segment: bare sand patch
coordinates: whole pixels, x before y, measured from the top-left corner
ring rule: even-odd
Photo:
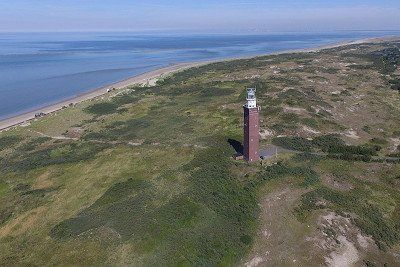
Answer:
[[[261,256],[257,256],[255,257],[250,261],[245,264],[246,267],[254,267],[258,266],[262,263],[265,262],[264,258],[260,257]]]
[[[318,131],[307,126],[303,125],[302,128],[303,131],[307,133],[316,134],[320,134],[320,131]]]
[[[389,256],[384,252],[379,250],[372,238],[364,235],[358,227],[354,225],[351,219],[337,214],[331,211],[326,211],[318,217],[317,223],[318,223],[317,231],[311,236],[308,239],[314,243],[315,250],[322,255],[324,255],[324,264],[328,266],[336,266],[340,267],[345,266],[360,266],[367,260],[375,263],[379,266],[383,266],[384,263],[389,264],[393,263],[397,260],[393,256]]]
[[[65,136],[69,138],[78,139],[83,135],[84,131],[85,130],[81,127],[71,127],[73,128],[69,129],[65,135]]]
[[[341,235],[336,239],[341,243],[341,247],[337,250],[339,251],[334,251],[327,257],[326,262],[329,266],[342,267],[352,266],[359,261],[359,255],[357,250],[353,243],[349,242],[345,236]]]
[[[307,110],[303,108],[293,107],[288,106],[284,106],[283,109],[284,112],[287,113],[293,113],[299,115],[301,115],[307,113]]]
[[[352,139],[360,139],[360,137],[356,131],[352,129],[342,134],[345,136]]]
[[[390,150],[390,151],[394,153],[399,151],[400,145],[400,138],[390,138],[391,145]]]

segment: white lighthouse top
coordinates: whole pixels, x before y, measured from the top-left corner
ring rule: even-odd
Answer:
[[[256,94],[255,96],[256,89],[254,88],[248,88],[247,91],[247,100],[246,107],[249,108],[255,108],[257,107],[256,98]]]

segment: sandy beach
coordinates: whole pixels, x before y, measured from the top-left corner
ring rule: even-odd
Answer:
[[[92,99],[100,96],[105,94],[111,89],[116,89],[116,90],[125,88],[128,86],[136,84],[145,85],[154,85],[159,78],[167,76],[175,72],[179,71],[204,64],[207,64],[207,62],[196,62],[192,63],[182,63],[173,65],[163,68],[152,71],[117,82],[79,95],[75,97],[41,108],[28,112],[9,118],[0,121],[0,131],[19,125],[33,119],[35,119],[35,115],[39,113],[49,114],[60,110],[64,107],[67,107],[72,104],[72,105],[80,103],[84,101]]]
[[[6,119],[0,121],[0,131],[25,123],[35,118],[35,115],[39,113],[49,114],[60,110],[65,107],[98,97],[107,93],[111,89],[122,89],[128,86],[137,84],[146,85],[155,85],[156,81],[161,78],[186,69],[216,62],[228,61],[256,57],[253,56],[249,57],[233,58],[222,60],[186,63],[181,63],[173,65],[136,76],[111,84],[77,96],[57,103]],[[363,40],[350,41],[327,45],[323,46],[304,49],[280,51],[280,52],[259,55],[259,56],[272,55],[276,55],[288,53],[317,52],[315,51],[343,46],[345,45],[358,44],[370,42],[380,42],[384,41],[399,40],[399,37],[390,36],[392,37],[361,39]]]

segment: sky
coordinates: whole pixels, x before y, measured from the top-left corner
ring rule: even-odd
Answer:
[[[238,32],[245,31],[258,32],[301,31],[369,30],[400,30],[400,0],[346,0],[229,0],[221,0],[215,1],[205,0],[87,0],[0,0],[0,32],[25,31],[180,31],[209,32]]]

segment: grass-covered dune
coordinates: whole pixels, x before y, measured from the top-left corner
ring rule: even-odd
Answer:
[[[215,63],[182,71],[161,81],[154,87],[130,87],[52,114],[31,123],[0,133],[0,265],[207,265],[270,264],[280,266],[285,265],[356,264],[399,265],[400,241],[400,128],[400,94],[396,86],[399,79],[400,42],[352,45],[315,52],[277,55]],[[291,150],[264,162],[251,165],[230,158],[235,151],[229,143],[242,140],[242,105],[245,99],[245,87],[256,86],[258,101],[262,109],[261,134],[263,147],[272,143]]]

